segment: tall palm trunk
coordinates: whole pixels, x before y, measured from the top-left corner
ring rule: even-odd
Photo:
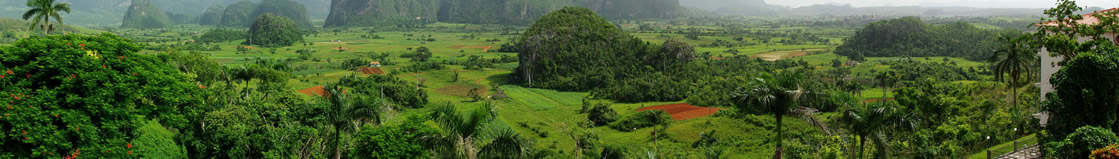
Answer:
[[[858,153],[859,159],[865,158],[865,143],[866,135],[861,135],[859,136],[858,147]]]
[[[782,125],[783,125],[782,120],[782,115],[778,112],[775,117],[777,122],[776,126],[777,138],[777,151],[775,155],[778,158],[782,158],[782,153],[781,151],[783,146]]]

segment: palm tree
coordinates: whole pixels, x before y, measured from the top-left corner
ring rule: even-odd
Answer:
[[[59,11],[69,13],[70,11],[70,4],[62,3],[56,3],[55,0],[29,0],[26,5],[31,8],[23,14],[23,19],[28,20],[34,17],[32,21],[30,29],[35,29],[35,25],[38,24],[43,31],[48,34],[56,28],[53,24],[49,24],[52,16],[58,23],[60,28],[63,24],[63,21],[59,13]]]
[[[341,151],[342,147],[341,136],[345,133],[352,133],[358,131],[358,128],[368,122],[375,124],[380,124],[380,108],[378,104],[384,103],[379,100],[375,101],[367,98],[349,98],[346,94],[338,85],[328,85],[324,86],[329,91],[322,96],[327,100],[331,107],[326,113],[328,122],[334,127],[334,133],[331,137],[330,141],[333,146],[336,159],[341,158]]]
[[[994,73],[997,80],[1008,82],[1012,90],[1013,102],[1016,113],[1018,112],[1017,99],[1017,88],[1022,84],[1020,80],[1027,80],[1034,75],[1034,70],[1031,65],[1037,60],[1037,51],[1026,43],[1030,36],[1028,35],[1021,35],[1016,37],[1008,36],[1001,37],[1000,40],[1006,44],[994,52],[994,54],[990,57],[990,61],[995,63]],[[1005,77],[1009,74],[1008,78]]]
[[[804,90],[801,86],[801,79],[806,77],[800,70],[793,70],[780,73],[775,77],[767,77],[757,78],[749,84],[750,89],[743,91],[738,91],[732,94],[740,99],[738,106],[743,107],[748,105],[753,106],[761,106],[767,109],[775,115],[776,122],[777,144],[777,150],[775,153],[775,158],[781,158],[782,148],[783,144],[782,123],[783,116],[792,108],[800,104],[802,97],[807,97],[811,92]]]
[[[888,89],[893,86],[897,82],[896,73],[892,72],[882,72],[875,76],[875,79],[880,82],[878,82],[878,86],[882,86],[883,90],[883,94],[882,101],[886,101],[888,97]]]
[[[496,104],[490,102],[481,108],[471,112],[463,114],[459,114],[454,106],[449,104],[433,108],[432,118],[442,130],[442,134],[436,134],[422,137],[421,140],[437,154],[438,158],[471,159],[477,159],[480,155],[484,158],[521,158],[525,157],[530,147],[528,141],[523,137],[517,134],[507,127],[497,127],[488,124],[496,119]],[[476,145],[481,138],[486,138],[490,139],[487,144],[480,146]],[[482,135],[481,132],[488,132],[492,133],[488,135]]]
[[[891,128],[911,128],[915,127],[915,122],[911,121],[907,113],[880,103],[887,103],[883,101],[878,104],[870,105],[864,103],[860,106],[848,107],[840,120],[847,124],[852,133],[859,137],[858,143],[858,158],[864,158],[863,152],[866,140],[869,136],[873,141],[877,150],[875,155],[879,158],[888,156],[888,149],[884,131]]]

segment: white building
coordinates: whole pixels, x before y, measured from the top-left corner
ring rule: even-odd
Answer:
[[[1060,70],[1060,66],[1056,66],[1063,58],[1059,55],[1050,56],[1050,53],[1047,49],[1043,48],[1039,50],[1039,56],[1041,59],[1040,82],[1036,84],[1040,89],[1040,99],[1044,102],[1046,99],[1045,94],[1054,91],[1052,83],[1049,80],[1056,72]],[[1083,24],[1094,25],[1099,23],[1099,19],[1093,16],[1098,13],[1108,12],[1118,10],[1119,8],[1112,8],[1083,15],[1083,19],[1076,22],[1079,24]],[[1107,33],[1102,36],[1109,39],[1113,42],[1119,45],[1119,41],[1117,41],[1117,33]],[[1092,39],[1090,37],[1079,37],[1077,42],[1085,42]],[[1057,21],[1052,21],[1050,22],[1042,23],[1036,25],[1057,25]]]

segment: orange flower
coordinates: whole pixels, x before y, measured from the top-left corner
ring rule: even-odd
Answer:
[[[75,131],[76,131],[80,130],[80,127],[75,127]]]
[[[10,75],[11,74],[12,74],[14,73],[10,70],[7,70],[6,73]]]
[[[71,44],[72,43],[67,43],[66,45],[70,46]]]
[[[130,156],[132,154],[131,150],[128,150],[127,154],[128,153]]]

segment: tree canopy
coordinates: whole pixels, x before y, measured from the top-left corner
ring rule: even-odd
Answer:
[[[95,157],[116,158],[128,156],[129,150],[134,150],[130,144],[139,137],[152,134],[141,133],[133,134],[145,123],[136,121],[156,120],[171,128],[183,128],[187,121],[181,112],[199,101],[191,96],[199,93],[199,86],[184,81],[190,80],[173,68],[153,57],[134,53],[141,48],[125,39],[106,33],[95,36],[76,35],[36,37],[21,40],[0,49],[0,86],[0,93],[5,95],[0,102],[8,105],[0,110],[3,114],[0,126],[0,152],[0,158],[33,158],[66,156],[83,152],[105,152],[101,153],[80,153],[85,157]]]
[[[648,52],[656,49],[649,44],[622,31],[589,9],[576,7],[565,7],[540,18],[537,22],[524,32],[520,40],[520,66],[514,71],[521,81],[532,87],[548,88],[564,90],[587,90],[605,85],[602,80],[616,78],[614,68],[623,68],[628,65],[632,65]]]
[[[850,57],[855,60],[861,60],[865,57],[898,57],[902,56],[913,57],[945,56],[965,58],[971,60],[980,61],[990,57],[991,53],[999,44],[997,40],[999,32],[992,30],[984,30],[963,22],[939,25],[930,25],[915,17],[906,17],[902,18],[880,21],[869,24],[864,28],[856,32],[855,35],[845,40],[844,44],[836,48],[836,54]]]

